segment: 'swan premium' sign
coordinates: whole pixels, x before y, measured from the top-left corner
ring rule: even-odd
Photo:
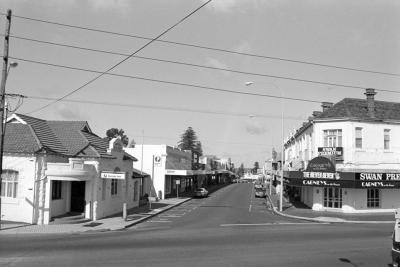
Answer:
[[[385,187],[389,188],[400,187],[400,173],[356,173],[355,179],[358,184],[358,187],[365,188],[385,188]]]

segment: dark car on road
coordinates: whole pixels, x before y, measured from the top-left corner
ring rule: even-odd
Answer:
[[[255,188],[255,197],[258,197],[265,198],[267,194],[266,193],[266,189],[264,188]]]

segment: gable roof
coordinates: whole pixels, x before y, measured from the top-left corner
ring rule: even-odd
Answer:
[[[8,121],[6,127],[5,152],[16,153],[35,153],[42,149],[51,152],[65,156],[74,157],[87,157],[116,158],[107,152],[109,144],[108,141],[91,132],[89,125],[86,121],[48,121],[21,114],[13,114]],[[136,160],[136,158],[130,158],[128,159]]]
[[[400,121],[400,103],[381,101],[374,100],[375,110],[375,119],[368,116],[367,104],[367,100],[365,99],[344,98],[344,99],[340,101],[335,104],[330,108],[315,117],[316,120],[320,119],[337,118],[347,118],[358,119],[367,121],[378,120],[396,120]]]
[[[12,123],[7,125],[5,134],[4,139],[4,152],[15,153],[19,153],[23,152],[25,153],[32,154],[38,151],[42,148],[35,135],[32,129],[29,125]]]

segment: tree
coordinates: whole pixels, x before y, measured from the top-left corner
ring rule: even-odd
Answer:
[[[257,174],[257,170],[259,169],[259,162],[254,162],[253,173],[253,174]]]
[[[182,150],[189,150],[196,153],[200,156],[203,154],[201,142],[197,140],[197,136],[195,131],[191,128],[193,127],[188,127],[186,131],[181,135],[181,139],[178,143],[178,148]]]
[[[122,129],[115,128],[111,128],[106,131],[106,137],[109,141],[110,140],[114,138],[120,137],[122,142],[125,147],[127,146],[129,142],[129,138],[124,134],[124,130]]]
[[[243,176],[245,171],[244,169],[244,165],[242,162],[240,166],[237,170],[237,175],[241,177]]]

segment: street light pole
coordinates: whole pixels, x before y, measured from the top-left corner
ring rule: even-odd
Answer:
[[[0,143],[0,195],[2,190],[2,179],[3,159],[4,143],[5,125],[4,121],[5,117],[5,92],[6,82],[8,71],[8,64],[9,42],[11,22],[11,17],[12,13],[10,9],[8,9],[6,17],[6,24],[4,44],[3,60],[2,73],[2,77],[0,87],[0,92],[1,96],[0,101],[0,114],[1,112],[0,119],[0,139],[1,137]],[[0,197],[0,230],[1,228],[1,204],[2,206],[1,198],[1,194]]]

